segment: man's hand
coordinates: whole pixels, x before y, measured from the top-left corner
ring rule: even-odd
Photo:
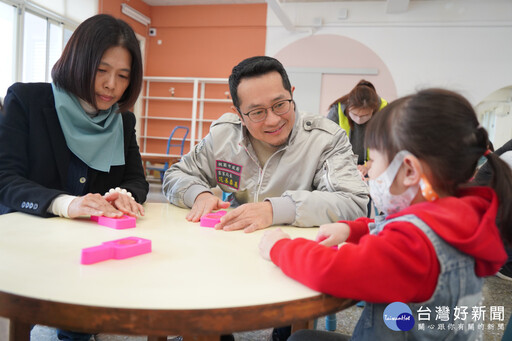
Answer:
[[[267,231],[266,231],[260,241],[259,246],[259,252],[261,256],[265,259],[270,261],[270,252],[275,243],[282,239],[290,239],[290,235],[284,232],[279,228]]]
[[[192,222],[198,222],[202,216],[211,212],[214,210],[228,208],[231,203],[222,201],[221,199],[208,192],[203,192],[197,196],[192,207],[190,212],[187,214],[186,219]]]
[[[144,216],[144,208],[131,197],[125,194],[118,192],[109,193],[105,194],[104,198],[114,207],[125,214],[134,217],[136,217],[140,215]]]
[[[75,218],[80,216],[89,215],[93,215],[104,216],[114,218],[114,217],[118,218],[122,216],[123,212],[119,211],[106,200],[102,195],[98,194],[93,194],[89,193],[84,196],[78,197],[72,200],[68,208],[68,216],[71,218]]]
[[[247,233],[262,229],[272,225],[273,217],[273,212],[271,203],[268,200],[263,202],[255,203],[247,203],[229,212],[221,218],[220,223],[215,226],[217,230],[222,229],[226,231],[231,231],[243,229]]]

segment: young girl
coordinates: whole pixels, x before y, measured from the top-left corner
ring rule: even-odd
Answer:
[[[481,306],[483,277],[495,274],[507,258],[500,236],[500,231],[505,240],[512,241],[512,188],[511,171],[505,163],[487,150],[488,142],[487,132],[481,127],[469,102],[458,94],[442,89],[429,89],[397,100],[386,107],[369,124],[365,142],[369,148],[373,164],[370,170],[370,193],[382,215],[373,220],[365,218],[320,226],[318,237],[321,243],[298,238],[293,240],[281,230],[267,231],[260,244],[260,253],[266,259],[271,260],[289,276],[314,289],[335,296],[368,301],[352,336],[352,340],[436,340],[449,338],[453,340],[475,340],[479,335],[478,328],[470,326],[472,308]],[[391,330],[384,319],[384,310],[392,302],[406,302],[416,322],[408,332]],[[494,172],[492,187],[470,187],[467,183],[473,175],[478,160],[482,155],[486,156]],[[317,331],[303,331],[294,334],[290,340],[344,340],[342,335]],[[443,314],[444,330],[437,327],[440,307],[448,314]],[[430,325],[435,324],[435,329],[420,328],[420,322]],[[419,312],[425,317],[429,313],[429,321],[418,321]],[[337,252],[328,247],[345,242]],[[450,328],[450,323],[458,328]]]

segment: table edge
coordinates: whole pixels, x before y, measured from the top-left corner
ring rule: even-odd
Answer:
[[[160,335],[193,334],[197,335],[220,334],[269,328],[293,324],[294,322],[311,320],[317,317],[327,315],[347,308],[357,303],[351,299],[339,298],[324,294],[319,294],[313,297],[283,302],[242,307],[180,310],[150,309],[134,309],[79,305],[45,300],[17,295],[0,291],[0,315],[15,321],[30,324],[38,324],[70,330],[97,333],[105,333],[139,335]]]

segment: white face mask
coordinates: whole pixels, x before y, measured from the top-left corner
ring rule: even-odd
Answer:
[[[387,215],[396,213],[408,207],[416,195],[419,189],[419,185],[412,186],[399,195],[394,195],[390,193],[390,188],[406,155],[413,155],[409,152],[404,150],[396,154],[393,160],[385,171],[378,177],[374,180],[369,180],[370,194],[372,199],[373,199],[377,209]]]
[[[348,109],[348,113],[350,117],[356,124],[361,125],[367,122],[371,119],[372,115],[371,111],[369,114],[363,115],[357,115],[351,112],[353,111],[349,110]],[[367,108],[366,112],[370,111]],[[357,111],[360,113],[361,113],[361,111]]]

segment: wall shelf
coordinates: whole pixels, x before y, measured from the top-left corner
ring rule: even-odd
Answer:
[[[167,97],[147,96],[143,96],[143,99],[155,100],[180,101],[193,101],[194,99],[195,98],[179,97]],[[215,103],[213,102],[222,103],[232,103],[231,99],[204,99],[198,98],[197,101],[200,102],[208,102]]]
[[[190,151],[208,132],[210,125],[224,113],[229,111],[232,104],[230,97],[226,98],[229,93],[227,78],[176,77],[175,77],[144,77],[143,102],[143,112],[140,118],[142,126],[141,136],[139,136],[141,152],[146,153],[156,152],[165,153],[162,149],[163,141],[167,141],[170,133],[175,126],[179,125],[188,126],[190,130],[184,153]],[[181,141],[178,136],[172,141]],[[190,113],[185,114],[186,110],[190,110]]]
[[[139,137],[142,138],[156,140],[161,140],[168,141],[168,137],[157,136],[153,136],[147,135],[149,136],[143,135]],[[173,138],[172,141],[177,141],[175,142],[182,141],[182,139],[180,138]],[[191,140],[192,139],[188,138],[184,141],[190,142]]]
[[[189,121],[190,119],[191,118],[177,117],[170,117],[152,116],[142,116],[139,118],[147,120],[160,120],[179,121]],[[210,119],[203,119],[204,122],[213,122],[216,120]]]

